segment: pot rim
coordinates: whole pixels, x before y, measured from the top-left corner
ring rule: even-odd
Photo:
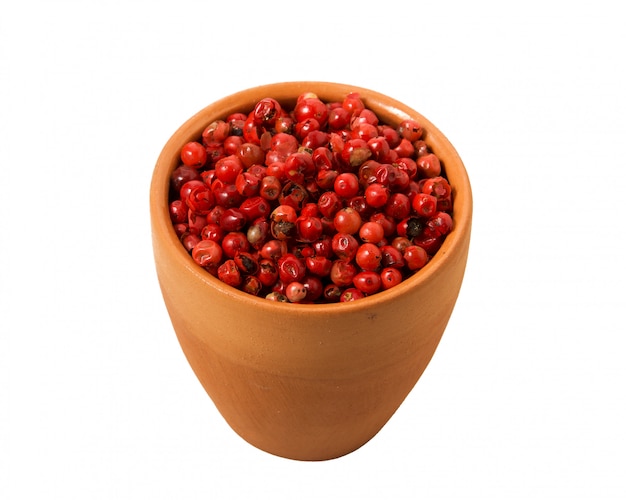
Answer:
[[[236,92],[217,100],[200,110],[184,122],[168,140],[159,155],[153,171],[150,187],[150,212],[153,239],[161,238],[165,244],[161,246],[173,264],[214,290],[239,302],[241,307],[259,308],[282,315],[306,316],[311,314],[336,315],[363,312],[390,301],[435,278],[449,262],[459,258],[462,253],[465,238],[470,231],[473,207],[471,185],[464,165],[455,148],[438,128],[423,115],[400,101],[375,91],[362,87],[339,83],[312,81],[294,81],[261,85]],[[199,266],[184,248],[175,232],[169,216],[168,203],[170,174],[179,163],[177,156],[184,143],[198,137],[206,125],[235,111],[249,111],[261,97],[274,97],[280,102],[293,101],[304,92],[314,92],[324,99],[325,90],[345,95],[350,92],[358,92],[368,108],[373,109],[384,123],[406,117],[417,118],[425,131],[424,140],[438,156],[445,150],[446,161],[442,160],[442,165],[451,184],[454,202],[452,215],[454,226],[435,255],[423,268],[394,287],[353,302],[318,304],[281,303],[252,295],[225,284]]]

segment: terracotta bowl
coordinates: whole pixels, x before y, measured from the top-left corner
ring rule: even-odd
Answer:
[[[462,282],[468,254],[472,213],[472,195],[467,173],[454,147],[434,125],[407,105],[379,93],[348,85],[320,82],[293,82],[268,85],[244,90],[214,102],[186,121],[165,145],[154,169],[150,192],[150,206],[154,255],[161,291],[176,335],[193,371],[223,417],[237,434],[254,446],[272,454],[298,460],[325,460],[348,454],[365,444],[385,425],[415,385],[431,359],[452,313]],[[319,304],[295,304],[275,302],[256,297],[227,286],[195,264],[175,234],[168,213],[169,174],[178,166],[181,145],[199,137],[206,124],[235,112],[251,110],[256,101],[269,96],[292,108],[298,95],[310,90],[324,100],[341,101],[348,92],[358,91],[365,102],[387,124],[397,124],[406,117],[418,118],[425,130],[425,140],[441,160],[454,192],[454,228],[434,258],[417,274],[391,289],[351,303]]]

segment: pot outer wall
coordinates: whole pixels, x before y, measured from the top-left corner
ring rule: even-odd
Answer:
[[[462,283],[469,247],[472,210],[471,190],[463,164],[451,144],[427,119],[408,107],[381,94],[352,86],[319,82],[296,82],[258,87],[229,96],[205,108],[183,125],[169,140],[157,162],[151,188],[151,213],[154,256],[161,290],[172,324],[189,364],[220,413],[236,433],[255,447],[278,456],[300,460],[326,460],[350,453],[369,441],[386,423],[413,388],[433,356],[453,310]],[[455,226],[434,259],[414,276],[390,290],[352,303],[315,305],[277,303],[249,295],[229,287],[199,268],[179,243],[170,222],[167,206],[169,174],[179,164],[178,155],[183,144],[198,137],[206,125],[235,111],[249,110],[263,97],[272,96],[286,106],[293,106],[296,96],[310,90],[324,100],[341,100],[350,91],[357,91],[383,122],[395,124],[408,115],[418,119],[426,131],[424,139],[440,158],[453,188]]]

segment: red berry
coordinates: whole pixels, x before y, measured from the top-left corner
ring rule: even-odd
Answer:
[[[451,188],[448,182],[445,178],[440,176],[437,176],[432,178],[426,179],[423,183],[421,189],[423,193],[430,194],[438,199],[443,199],[448,198],[451,194]]]
[[[398,132],[401,137],[406,139],[412,142],[417,140],[421,138],[423,131],[421,126],[416,120],[412,119],[406,119],[402,121],[398,127]]]
[[[333,218],[340,209],[343,208],[343,203],[340,198],[338,194],[333,191],[326,191],[320,195],[317,203],[319,210],[322,215],[326,217]]]
[[[294,109],[294,115],[296,122],[301,122],[308,119],[315,119],[321,127],[326,124],[328,117],[328,109],[325,103],[316,97],[307,97],[299,100]]]
[[[260,196],[253,196],[244,200],[239,207],[239,209],[244,215],[248,223],[259,218],[265,218],[270,217],[271,205],[267,200]]]
[[[385,267],[391,267],[400,269],[404,267],[405,263],[403,255],[403,251],[392,245],[385,245],[380,248],[381,250],[381,265]],[[406,239],[406,243],[403,248],[410,245],[410,241]]]
[[[342,102],[342,107],[348,111],[354,116],[359,114],[365,107],[365,106],[359,94],[355,92],[352,92],[347,95]]]
[[[411,211],[411,202],[408,196],[402,193],[392,193],[384,207],[384,213],[392,218],[400,220],[409,216]]]
[[[302,283],[306,290],[306,301],[315,301],[319,299],[322,295],[324,290],[324,285],[319,277],[310,275],[306,275]]]
[[[437,212],[426,222],[426,227],[430,234],[440,237],[448,234],[452,230],[453,222],[451,217],[448,213],[444,212]]]
[[[428,253],[421,247],[416,245],[412,245],[407,247],[404,251],[403,256],[405,260],[406,264],[409,269],[413,271],[422,268],[428,261]]]
[[[192,251],[192,257],[201,267],[215,267],[220,264],[223,254],[222,249],[219,243],[209,239],[208,239],[197,242]]]
[[[230,259],[234,258],[237,253],[241,251],[246,251],[246,252],[250,250],[250,245],[245,234],[241,232],[230,232],[225,235],[222,241],[222,248],[225,255]]]
[[[372,243],[364,243],[358,247],[355,257],[356,262],[361,269],[371,271],[377,270],[380,266],[382,255],[380,248]]]
[[[328,258],[324,256],[320,255],[310,256],[305,258],[305,264],[309,272],[315,275],[320,276],[328,276],[330,272],[332,265],[332,261]]]
[[[257,273],[259,267],[257,258],[252,254],[248,252],[242,251],[236,254],[233,259],[242,274],[253,275]]]
[[[431,178],[435,177],[440,176],[441,172],[441,165],[438,157],[434,154],[430,153],[419,157],[416,162],[417,168],[421,175],[425,177]]]
[[[372,153],[365,140],[358,138],[351,139],[346,142],[341,152],[341,158],[345,165],[351,168],[356,169],[372,156]]]
[[[297,240],[303,242],[314,242],[323,235],[323,226],[319,217],[311,216],[302,216],[297,219],[295,224],[296,226]]]
[[[386,290],[395,286],[402,282],[403,276],[400,270],[396,268],[392,267],[387,267],[382,270],[380,274],[381,280],[381,284],[382,288]]]
[[[280,103],[272,98],[264,98],[257,103],[252,113],[253,121],[256,125],[272,126],[281,114],[282,110]]]
[[[261,258],[258,263],[258,270],[256,275],[259,280],[264,287],[268,288],[273,286],[277,282],[279,277],[278,270],[276,263],[273,259]]]
[[[207,126],[202,133],[202,141],[205,146],[224,143],[230,136],[231,131],[231,127],[230,123],[223,120],[216,120]]]
[[[436,213],[437,207],[437,200],[434,196],[424,193],[419,193],[415,195],[412,201],[412,206],[415,211],[419,216],[426,217],[430,217]]]
[[[349,261],[341,260],[335,260],[331,266],[330,277],[331,281],[336,285],[340,287],[344,287],[351,286],[353,278],[358,273],[356,266]]]
[[[315,169],[311,155],[307,153],[301,153],[297,152],[290,155],[286,158],[284,167],[285,175],[287,179],[302,185],[304,180],[314,175]]]
[[[186,204],[182,200],[178,199],[173,201],[169,205],[169,210],[170,218],[173,224],[178,224],[183,223],[187,221],[188,208]]]
[[[276,261],[282,256],[286,254],[288,249],[286,241],[275,239],[268,240],[261,248],[260,255],[264,258]]]
[[[282,186],[279,180],[276,176],[268,175],[262,178],[259,191],[259,195],[268,200],[273,201],[278,199],[282,190]]]
[[[299,281],[303,279],[306,273],[306,266],[302,260],[292,253],[287,253],[279,258],[277,263],[279,278],[283,283],[287,284],[295,281]]]
[[[225,183],[234,184],[239,173],[244,170],[244,166],[239,157],[234,155],[230,155],[220,160],[215,165],[215,171],[216,177]]]
[[[379,183],[372,183],[366,188],[365,193],[365,199],[367,203],[370,207],[379,208],[384,207],[387,203],[389,199],[390,195],[388,188],[383,185]]]
[[[346,207],[337,211],[333,219],[335,229],[339,232],[350,234],[356,234],[360,228],[362,223],[361,217],[357,211],[350,207]]]
[[[241,210],[237,208],[227,208],[223,213],[219,223],[220,227],[226,232],[234,232],[242,230],[245,226],[247,221],[245,214]]]
[[[334,185],[334,192],[339,196],[346,199],[356,196],[359,191],[360,187],[358,177],[353,173],[349,172],[345,172],[340,174],[335,178]]]
[[[373,271],[360,271],[353,279],[353,284],[357,289],[366,294],[370,295],[375,293],[379,291],[382,285],[381,276],[377,273]]]
[[[347,233],[336,233],[332,239],[332,249],[334,253],[339,259],[349,261],[355,258],[357,251],[359,247],[359,243],[355,237]]]
[[[217,274],[218,278],[223,282],[233,287],[237,287],[241,284],[242,280],[241,274],[236,264],[233,259],[228,259],[222,264],[218,267]]]
[[[170,177],[170,187],[172,192],[180,196],[180,191],[182,187],[185,183],[189,181],[196,180],[201,181],[201,175],[198,170],[192,167],[183,164],[176,168],[172,173]]]
[[[200,168],[206,163],[207,157],[207,152],[205,146],[197,141],[187,142],[182,148],[180,155],[183,164],[196,168]]]
[[[220,244],[223,238],[224,234],[223,229],[217,224],[213,223],[207,223],[201,230],[200,234],[203,240],[212,240]]]
[[[382,225],[375,222],[368,221],[368,222],[363,223],[359,231],[359,236],[362,241],[370,243],[377,244],[382,241],[385,235],[384,230]]]
[[[247,197],[254,196],[258,194],[260,188],[261,182],[261,178],[248,171],[243,171],[238,174],[236,178],[235,183],[237,190],[242,196]]]
[[[261,282],[258,277],[251,275],[244,275],[241,286],[241,290],[247,293],[255,296],[259,295],[263,288],[263,284]]]
[[[333,109],[329,111],[328,120],[328,125],[330,129],[336,130],[340,130],[345,128],[349,125],[351,116],[352,116],[349,110],[342,107],[338,107]]]
[[[307,294],[307,290],[305,285],[297,281],[293,281],[286,286],[285,293],[286,296],[290,302],[301,302],[306,298]]]

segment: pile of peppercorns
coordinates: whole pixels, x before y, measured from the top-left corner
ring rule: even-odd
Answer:
[[[422,139],[423,131],[417,120],[405,119],[396,128],[380,122],[375,113],[366,107],[359,93],[350,93],[340,102],[324,102],[313,93],[300,94],[293,110],[288,110],[270,96],[259,101],[250,113],[236,113],[208,125],[198,139],[182,146],[179,165],[171,174],[169,212],[176,233],[196,263],[225,283],[250,294],[278,301],[305,303],[342,302],[356,300],[393,287],[423,267],[436,252],[452,228],[452,193],[439,159]]]

